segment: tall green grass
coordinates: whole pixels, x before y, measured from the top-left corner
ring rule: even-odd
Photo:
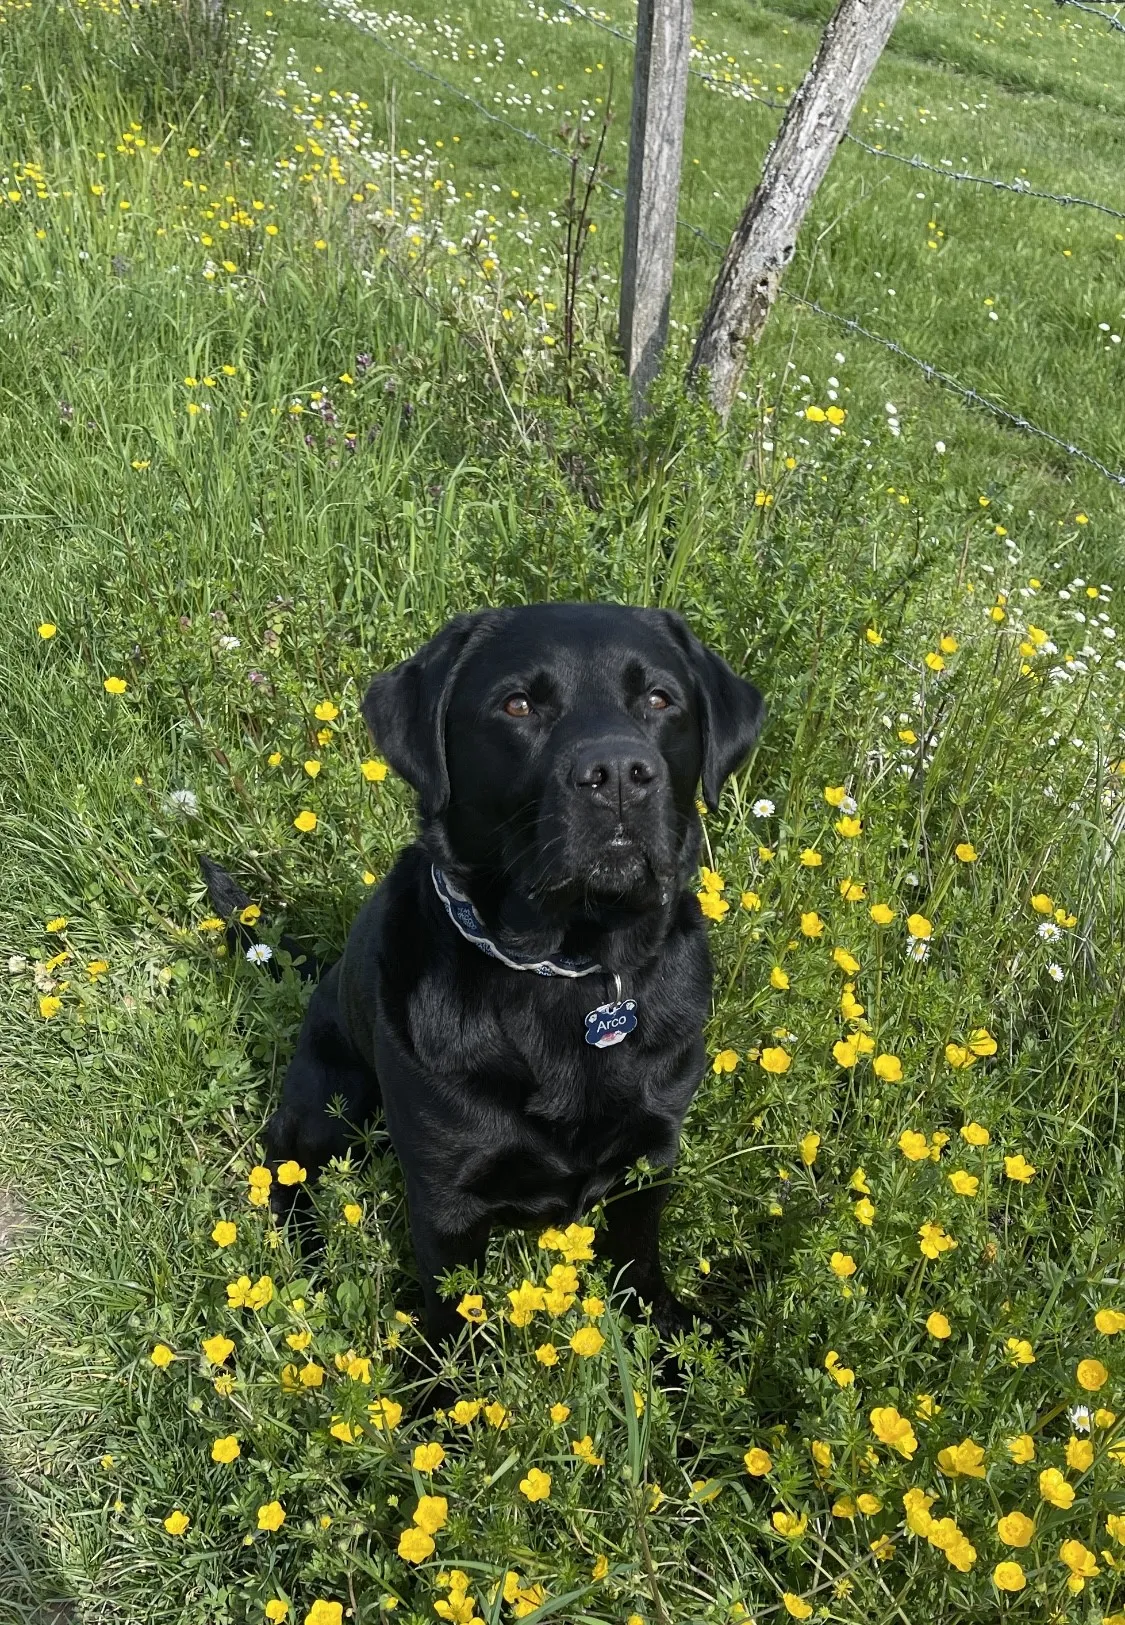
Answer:
[[[0,790],[7,953],[0,1166],[14,1230],[1,1288],[5,1619],[38,1622],[64,1597],[85,1622],[229,1622],[350,1617],[715,1621],[825,1609],[837,1621],[1100,1617],[1122,1607],[1116,1573],[1122,1360],[1093,1315],[1120,1301],[1121,738],[1115,494],[1110,486],[912,381],[895,363],[779,309],[729,434],[669,376],[637,424],[608,341],[615,214],[603,200],[581,290],[581,346],[568,359],[560,334],[562,167],[412,105],[414,80],[387,82],[362,37],[307,6],[265,16],[195,114],[129,86],[120,73],[138,13],[6,9],[0,23],[0,176],[0,309],[3,684],[9,745]],[[664,1364],[649,1331],[622,1316],[598,1260],[581,1261],[577,1303],[515,1326],[506,1294],[560,1260],[531,1236],[498,1238],[479,1284],[489,1319],[446,1358],[420,1342],[399,1172],[378,1124],[359,1159],[324,1182],[325,1252],[303,1261],[246,1192],[305,996],[218,952],[195,863],[201,849],[233,862],[266,914],[329,955],[412,828],[407,787],[363,775],[362,686],[463,607],[552,597],[674,604],[767,693],[770,730],[705,830],[717,975],[707,1077],[689,1123],[664,1245],[670,1275],[707,1325]],[[928,249],[905,199],[842,152],[817,230],[854,201],[793,283],[886,324],[927,354],[1112,457],[1119,425],[1103,403],[1116,352],[1095,349],[1075,313],[1113,278],[1108,238],[1081,286],[1022,200],[957,202],[965,250]],[[1053,154],[1055,184],[1112,193],[1111,141],[1096,143],[1096,57],[1053,24],[1033,61],[951,5],[909,13],[869,104],[969,73],[1003,106],[992,154]],[[721,236],[744,181],[720,160],[760,110],[707,100],[693,115],[685,206]],[[514,12],[454,19],[563,81],[589,64],[577,29]],[[814,15],[724,12],[715,21],[788,87],[814,39]],[[1003,263],[1035,285],[994,324],[968,300]],[[447,1497],[431,1560],[397,1555],[420,1495]],[[412,1418],[437,1368],[478,1413]],[[710,273],[688,244],[679,291],[686,325]],[[870,1413],[893,1408],[912,1425],[912,1455],[882,1442]],[[1015,1507],[1036,1518],[1028,1547],[1006,1547],[996,1521]],[[900,304],[866,309],[874,243]],[[228,1307],[227,1281],[273,1282],[261,1309]],[[1041,1498],[1038,1473],[1055,1467],[1075,1489],[1069,1509]],[[929,1259],[919,1231],[936,1222],[958,1246]],[[863,832],[852,833],[825,790],[854,796]],[[237,1346],[221,1369],[200,1348],[218,1332]],[[907,1526],[902,1497],[912,1487],[936,1499]],[[1016,1559],[1025,1589],[998,1590],[995,1567]],[[437,1441],[446,1454],[430,1480],[413,1450]],[[371,137],[362,162],[327,115]],[[586,1357],[569,1340],[596,1323],[606,1342]],[[520,1490],[532,1467],[552,1477],[546,1501]],[[847,413],[838,435],[821,415],[832,388]],[[285,1523],[260,1531],[257,1509],[277,1500]],[[1107,1370],[1095,1395],[1078,1372],[1092,1358]],[[1027,1433],[1037,1455],[1021,1465],[1006,1442]],[[210,1451],[233,1433],[241,1454],[224,1465]],[[926,139],[967,128],[942,110]]]

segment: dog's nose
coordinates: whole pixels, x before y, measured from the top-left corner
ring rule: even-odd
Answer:
[[[610,806],[622,807],[643,799],[659,773],[656,757],[643,744],[634,740],[612,741],[603,740],[594,742],[578,750],[572,773],[572,783],[577,790],[590,794],[592,799]]]

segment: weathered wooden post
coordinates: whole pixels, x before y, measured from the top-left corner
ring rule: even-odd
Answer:
[[[670,295],[676,247],[676,221],[683,143],[692,14],[691,0],[638,0],[619,318],[620,341],[637,411],[643,410],[648,387],[656,376],[667,334]]]
[[[798,230],[847,126],[857,101],[880,56],[902,8],[903,0],[839,0],[805,79],[793,97],[765,161],[762,176],[733,235],[696,342],[688,373],[689,380],[707,371],[711,401],[725,420],[733,403],[749,346],[758,339],[776,296],[782,273],[793,255]]]

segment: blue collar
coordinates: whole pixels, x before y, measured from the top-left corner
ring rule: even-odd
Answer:
[[[515,956],[512,951],[504,952],[491,939],[471,900],[465,895],[456,890],[446,875],[436,866],[431,866],[431,872],[434,888],[450,920],[461,935],[484,953],[514,970],[532,972],[539,975],[578,978],[603,971],[601,965],[588,958],[563,957],[536,959]]]

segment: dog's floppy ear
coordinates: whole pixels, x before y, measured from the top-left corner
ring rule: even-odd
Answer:
[[[687,655],[694,676],[703,735],[703,756],[701,779],[704,801],[712,813],[716,810],[723,784],[746,757],[759,735],[765,719],[765,706],[761,695],[753,685],[737,675],[725,661],[700,642],[680,615],[666,610],[665,615],[677,640]]]
[[[390,764],[417,792],[423,818],[438,816],[448,803],[449,789],[445,744],[445,717],[457,672],[474,638],[498,618],[494,610],[456,616],[412,657],[373,678],[360,708],[375,743]]]

